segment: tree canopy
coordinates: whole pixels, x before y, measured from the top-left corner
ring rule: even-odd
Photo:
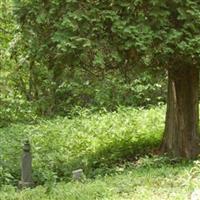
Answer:
[[[199,12],[200,8],[200,3],[196,0],[183,0],[161,1],[157,0],[111,1],[88,1],[68,0],[64,1],[52,0],[54,1],[42,0],[33,1],[29,0],[22,0],[20,1],[15,1],[15,13],[18,21],[21,27],[21,32],[27,48],[29,49],[28,58],[32,57],[40,63],[46,64],[50,69],[54,67],[57,68],[61,67],[74,66],[100,67],[109,68],[128,63],[132,65],[144,64],[156,67],[160,66],[167,67],[182,60],[195,64],[199,63],[200,43],[200,23],[200,16]]]

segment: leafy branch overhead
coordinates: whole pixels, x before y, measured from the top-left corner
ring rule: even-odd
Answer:
[[[45,1],[41,0],[33,1],[25,1],[15,1],[15,13],[18,21],[21,25],[22,34],[27,43],[33,57],[36,50],[40,52],[40,56],[37,55],[39,62],[51,62],[50,59],[57,65],[62,64],[66,66],[66,61],[71,64],[78,65],[83,62],[88,67],[93,65],[108,67],[117,64],[122,64],[124,57],[131,63],[140,62],[147,65],[163,66],[181,59],[187,56],[189,61],[199,63],[200,43],[200,16],[199,12],[200,6],[199,2],[188,0],[183,2],[178,0],[166,1],[151,0],[125,1],[79,1],[75,0],[67,1]]]

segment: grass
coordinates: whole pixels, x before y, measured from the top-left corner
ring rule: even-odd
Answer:
[[[140,160],[137,164],[131,165],[127,168],[116,169],[116,173],[114,174],[102,177],[97,177],[94,179],[87,179],[83,182],[76,182],[60,183],[53,185],[39,186],[31,190],[29,189],[21,191],[16,191],[15,187],[8,186],[4,186],[0,192],[0,200],[67,200],[137,200],[152,200],[150,199],[159,200],[183,200],[190,199],[191,194],[195,189],[200,187],[200,173],[199,164],[186,163],[172,164],[166,163],[166,159],[163,163],[161,158],[145,158]]]

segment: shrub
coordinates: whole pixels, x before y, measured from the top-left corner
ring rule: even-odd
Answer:
[[[36,113],[30,103],[29,103],[20,95],[16,95],[8,94],[6,95],[0,94],[0,127],[8,126],[10,123],[17,122],[22,122],[26,123],[28,122],[32,122],[37,119]]]

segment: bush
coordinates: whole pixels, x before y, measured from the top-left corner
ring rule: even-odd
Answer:
[[[163,104],[166,98],[166,81],[163,74],[156,75],[149,72],[142,72],[138,75],[134,77],[130,77],[131,81],[125,81],[121,74],[116,73],[114,74],[109,74],[104,78],[100,79],[92,77],[85,73],[81,72],[78,69],[73,76],[66,75],[68,78],[63,81],[61,85],[57,88],[56,92],[57,96],[57,102],[55,110],[58,114],[64,115],[68,114],[76,106],[88,108],[95,107],[97,111],[103,107],[110,111],[117,110],[118,106],[147,107],[154,105]],[[37,105],[40,106],[40,104]]]
[[[2,127],[10,125],[11,123],[22,122],[26,123],[35,121],[37,117],[36,114],[36,113],[30,103],[25,100],[24,99],[21,95],[16,95],[14,96],[9,94],[5,96],[2,94],[0,94],[0,127]]]

